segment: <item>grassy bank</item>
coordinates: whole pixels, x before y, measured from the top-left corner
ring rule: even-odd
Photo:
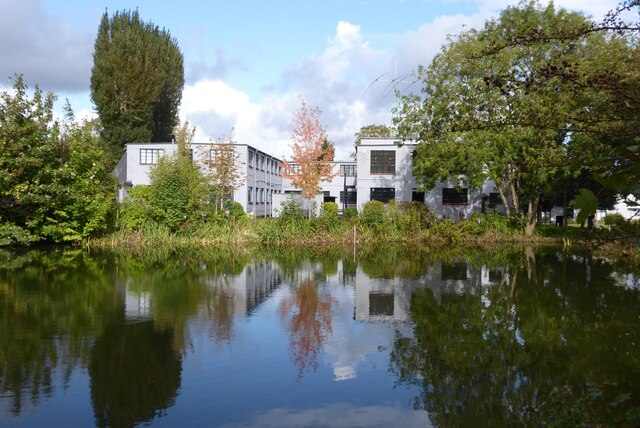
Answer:
[[[365,218],[322,218],[254,219],[246,218],[231,222],[223,221],[184,227],[175,232],[164,226],[153,223],[149,223],[135,230],[121,229],[103,238],[88,241],[87,245],[92,248],[112,249],[117,248],[174,247],[232,245],[267,245],[271,246],[292,245],[340,245],[357,243],[370,245],[387,244],[409,244],[436,248],[455,246],[477,247],[486,249],[499,248],[510,245],[541,246],[555,246],[562,249],[592,250],[601,255],[624,259],[634,262],[640,261],[640,252],[637,238],[620,236],[620,231],[602,229],[591,231],[575,227],[557,228],[546,226],[538,228],[533,236],[525,236],[520,227],[505,217],[490,215],[481,215],[459,222],[411,217],[385,217],[378,221],[371,221]]]

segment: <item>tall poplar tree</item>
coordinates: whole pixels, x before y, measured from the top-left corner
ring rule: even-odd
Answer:
[[[177,42],[165,28],[161,29],[152,23],[143,23],[137,10],[116,12],[111,19],[105,11],[98,29],[93,57],[94,61],[91,78],[91,98],[95,105],[103,126],[103,136],[115,150],[120,150],[126,143],[149,141],[156,142],[172,140],[174,129],[178,123],[178,110],[181,99],[184,82],[183,56],[179,49]]]

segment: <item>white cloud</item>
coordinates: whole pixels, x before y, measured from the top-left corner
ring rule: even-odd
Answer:
[[[322,110],[321,121],[326,127],[330,139],[336,143],[336,159],[348,159],[353,148],[354,133],[363,126],[371,124],[390,124],[392,103],[394,103],[392,78],[413,73],[419,65],[428,65],[446,41],[448,35],[454,35],[471,28],[480,28],[487,19],[497,15],[502,8],[515,2],[509,0],[468,0],[475,4],[476,12],[471,15],[440,16],[416,28],[387,39],[396,43],[384,48],[374,48],[365,37],[359,25],[343,21],[337,23],[335,34],[328,38],[326,48],[320,53],[304,59],[284,72],[280,80],[269,89],[269,96],[259,101],[253,100],[245,93],[220,80],[202,80],[186,86],[183,97],[182,116],[188,118],[198,129],[198,139],[228,135],[233,126],[235,139],[239,142],[249,144],[280,157],[289,157],[292,114],[298,107],[297,95],[302,94],[309,105],[317,106]],[[615,0],[557,0],[556,5],[592,14],[597,19],[616,5]],[[409,77],[396,86],[401,92],[413,80]],[[419,91],[419,84],[410,88]]]
[[[46,91],[73,93],[87,91],[92,61],[91,55],[95,35],[89,31],[72,28],[61,20],[46,13],[40,1],[32,0],[4,0],[0,18],[0,76],[4,77],[22,73],[29,84],[38,84]]]
[[[356,406],[348,404],[331,404],[321,407],[306,409],[299,409],[279,408],[270,410],[265,413],[257,415],[252,421],[229,424],[225,427],[309,427],[313,426],[354,427],[386,427],[390,426],[413,427],[432,427],[427,411],[421,410],[412,410],[389,406]]]

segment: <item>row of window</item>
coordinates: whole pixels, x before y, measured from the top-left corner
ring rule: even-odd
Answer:
[[[272,158],[264,154],[260,154],[253,150],[249,150],[248,155],[248,168],[254,168],[263,170],[273,174],[280,175],[281,173],[281,166],[279,162]]]
[[[158,164],[159,160],[164,154],[164,149],[150,149],[140,149],[140,165],[154,165]],[[229,160],[235,160],[235,153],[232,147],[231,149],[213,149],[209,151],[209,160],[214,161],[218,160],[222,157]],[[192,162],[194,158],[193,149],[189,149],[189,157]]]
[[[258,188],[248,187],[248,203],[252,204],[253,203],[259,204],[260,203],[267,203],[267,204],[271,203],[273,194],[279,193],[278,190]]]
[[[468,188],[442,188],[442,201],[443,205],[468,205]],[[379,202],[387,203],[395,198],[395,188],[370,188],[370,200],[381,201]],[[412,200],[424,202],[424,192],[413,191]],[[342,197],[342,192],[341,193],[341,199]]]

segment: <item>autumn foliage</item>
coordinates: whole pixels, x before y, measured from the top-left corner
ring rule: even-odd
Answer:
[[[334,158],[334,149],[332,145],[327,143],[326,130],[319,121],[320,112],[319,108],[307,106],[302,96],[300,96],[301,106],[294,114],[291,147],[293,151],[291,162],[283,161],[283,176],[291,181],[296,188],[300,189],[303,198],[309,200],[314,198],[321,190],[319,185],[321,181],[330,181],[335,175],[332,171],[332,162]]]
[[[326,337],[332,333],[332,307],[335,302],[329,295],[319,295],[317,284],[313,280],[309,279],[301,282],[295,289],[293,295],[286,298],[280,303],[279,311],[281,319],[289,319],[290,337],[290,350],[292,360],[298,369],[298,378],[302,377],[306,369],[316,370],[318,366],[318,354]]]

